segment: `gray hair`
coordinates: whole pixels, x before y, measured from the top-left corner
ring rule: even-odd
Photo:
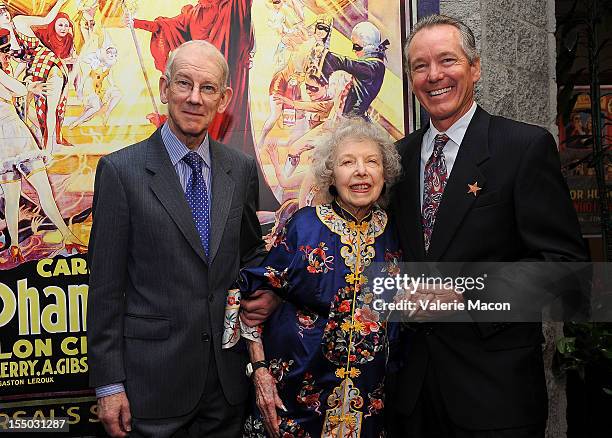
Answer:
[[[383,171],[386,187],[377,202],[382,208],[388,204],[388,195],[391,187],[399,178],[401,174],[401,159],[388,133],[378,126],[359,117],[343,118],[330,129],[316,144],[313,155],[312,170],[316,184],[322,194],[329,194],[329,189],[333,182],[333,172],[337,157],[336,153],[339,145],[348,139],[365,140],[371,140],[379,146],[383,161]],[[331,200],[330,194],[327,200]]]
[[[228,86],[229,70],[228,64],[224,56],[214,45],[207,41],[203,40],[191,40],[182,44],[171,52],[168,58],[165,69],[164,74],[168,81],[171,80],[173,73],[173,66],[175,58],[178,52],[184,48],[192,46],[201,48],[207,51],[222,69],[222,77],[221,86],[224,88]]]
[[[409,46],[412,40],[417,33],[424,29],[442,25],[449,25],[458,29],[460,36],[460,43],[470,65],[473,65],[474,61],[479,58],[474,35],[471,29],[466,24],[459,20],[449,16],[438,14],[433,14],[420,19],[413,27],[405,46],[404,53],[408,72],[410,72]]]

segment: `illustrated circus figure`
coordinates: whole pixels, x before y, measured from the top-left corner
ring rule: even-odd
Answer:
[[[10,31],[10,35],[21,48],[20,57],[26,64],[26,80],[34,82],[44,82],[43,91],[35,95],[35,109],[41,132],[43,146],[50,151],[56,150],[57,145],[62,143],[61,130],[65,112],[66,102],[64,91],[68,81],[68,72],[66,67],[59,56],[41,42],[34,32],[32,27],[39,26],[46,26],[53,22],[66,0],[58,0],[45,17],[21,15],[11,18],[4,2],[0,3],[0,12],[2,16],[0,23],[1,27]]]
[[[257,145],[257,151],[260,152],[264,147],[266,139],[277,122],[282,118],[282,127],[291,128],[291,133],[286,144],[291,144],[306,133],[311,127],[305,117],[305,109],[300,105],[293,102],[302,102],[302,94],[301,90],[302,84],[315,77],[328,83],[328,78],[321,78],[320,67],[325,49],[329,44],[332,25],[332,19],[327,16],[319,16],[312,27],[310,42],[310,49],[306,48],[307,56],[300,56],[296,50],[282,69],[273,74],[269,88],[269,103],[270,111],[264,123]],[[328,114],[329,110],[322,110]]]
[[[314,42],[306,61],[307,67],[305,72],[309,75],[320,76],[324,56],[329,48],[331,37],[331,31],[333,27],[333,17],[325,14],[323,15],[319,15],[314,23],[309,30]]]
[[[274,56],[274,70],[278,71],[285,67],[289,58],[288,51],[292,51],[296,50],[298,46],[308,39],[308,34],[307,30],[304,26],[304,15],[303,11],[304,7],[303,3],[297,0],[267,0],[266,4],[271,10],[270,15],[267,21],[269,28],[277,32],[279,36],[279,41]]]
[[[59,12],[53,21],[43,28],[35,30],[35,34],[45,46],[53,51],[57,57],[61,59],[68,71],[68,85],[73,84],[76,90],[78,86],[76,83],[78,77],[77,74],[78,69],[74,67],[77,60],[77,56],[74,43],[74,26],[68,15],[63,12]],[[59,128],[56,133],[57,142],[67,146],[71,144],[61,136],[61,131]],[[63,92],[61,99],[61,105],[65,107],[67,96],[68,86],[65,86]],[[62,117],[65,111],[62,110]]]
[[[111,40],[109,35],[105,32],[104,44],[97,50],[83,57],[83,63],[87,65],[87,73],[83,81],[83,88],[81,92],[83,96],[84,109],[81,115],[70,124],[70,130],[94,117],[97,113],[102,112],[102,121],[104,125],[107,125],[110,115],[122,98],[122,92],[115,84],[112,74],[112,67],[116,64],[118,56],[118,50]]]
[[[33,31],[39,40],[48,48],[52,50],[66,65],[73,63],[75,54],[74,43],[74,27],[68,15],[63,12],[59,12],[55,18],[46,27]]]
[[[84,52],[86,53],[100,44],[103,37],[101,28],[96,21],[96,14],[99,8],[99,0],[79,0],[77,6],[77,12],[74,17],[75,30],[74,35],[74,45],[78,53]]]
[[[0,61],[2,65],[0,72],[0,184],[4,198],[4,213],[10,241],[9,256],[9,261],[13,263],[22,263],[25,259],[19,244],[19,216],[20,210],[19,203],[22,192],[22,179],[26,179],[36,192],[42,210],[61,234],[64,247],[69,253],[74,250],[80,253],[86,252],[86,247],[71,231],[64,221],[54,198],[48,177],[45,163],[48,153],[39,148],[34,138],[22,119],[18,115],[13,102],[13,98],[26,95],[27,89],[25,85],[9,74],[10,70],[9,56],[10,44],[7,37],[2,37],[0,41]],[[4,13],[1,18],[6,20]]]
[[[300,65],[296,66],[296,63],[289,59],[289,63],[281,70],[274,74],[269,86],[269,96],[270,112],[264,123],[258,143],[257,150],[261,151],[263,148],[268,135],[278,121],[282,117],[283,126],[288,127],[292,127],[293,131],[300,130],[302,135],[306,129],[306,125],[304,119],[304,111],[296,108],[287,102],[298,101],[302,100],[301,91],[301,85],[304,81],[304,75]],[[281,96],[285,98],[285,101],[281,100]]]
[[[367,112],[372,102],[378,94],[382,86],[386,69],[385,64],[385,52],[389,44],[388,40],[382,41],[380,30],[372,23],[367,21],[356,24],[351,33],[352,49],[358,59],[354,59],[328,51],[325,55],[322,68],[322,72],[325,77],[329,77],[335,71],[342,70],[352,75],[352,80],[345,92],[342,109],[342,114],[346,116],[359,116],[369,118]]]

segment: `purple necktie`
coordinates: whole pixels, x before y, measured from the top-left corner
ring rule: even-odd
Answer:
[[[437,211],[444,192],[447,180],[447,169],[443,149],[449,139],[445,134],[438,134],[435,138],[433,151],[425,166],[424,173],[424,183],[422,213],[422,223],[424,238],[425,250],[428,251]]]
[[[202,170],[203,159],[195,152],[191,151],[182,158],[188,164],[192,171],[188,183],[186,190],[186,199],[192,211],[193,218],[207,258],[209,254],[209,208],[208,193]]]

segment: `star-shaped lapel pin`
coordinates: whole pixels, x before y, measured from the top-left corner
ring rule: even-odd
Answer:
[[[483,189],[482,188],[478,186],[478,182],[477,181],[472,184],[468,184],[468,194],[473,194],[475,198],[477,196],[479,191]]]

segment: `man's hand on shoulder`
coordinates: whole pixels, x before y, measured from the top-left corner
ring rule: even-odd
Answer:
[[[280,297],[270,291],[262,290],[258,290],[247,299],[242,299],[240,305],[241,309],[240,316],[243,323],[250,327],[253,327],[264,323],[279,305],[281,301]]]
[[[98,409],[98,417],[103,424],[107,433],[112,437],[126,437],[131,430],[131,416],[129,403],[125,391],[103,397],[97,399]]]

